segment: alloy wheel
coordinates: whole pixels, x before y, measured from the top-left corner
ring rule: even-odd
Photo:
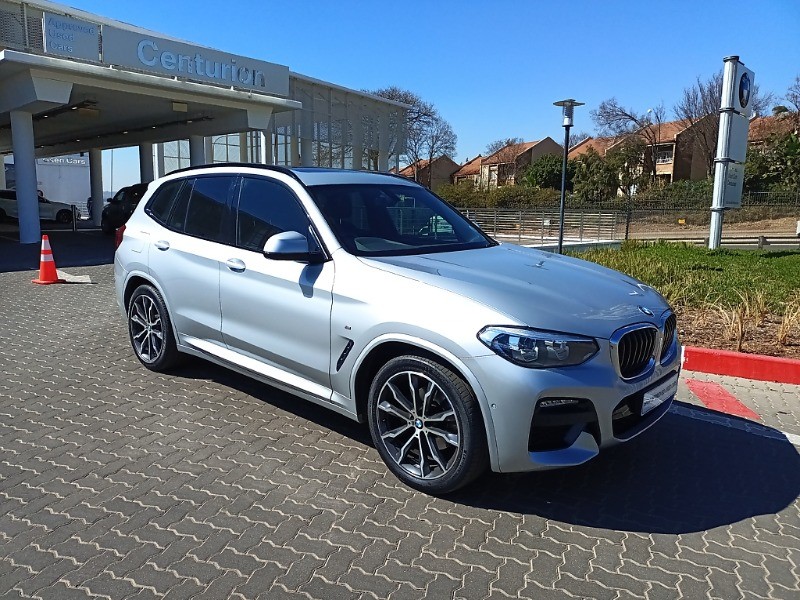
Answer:
[[[461,448],[461,434],[453,405],[450,399],[440,386],[427,376],[417,371],[402,371],[389,378],[380,390],[377,405],[377,426],[381,441],[395,463],[412,476],[427,480],[439,478],[448,473],[455,465]]]
[[[156,361],[162,353],[164,346],[164,333],[161,315],[155,301],[147,295],[142,294],[136,297],[132,303],[129,316],[131,336],[136,354],[145,362],[150,363]]]

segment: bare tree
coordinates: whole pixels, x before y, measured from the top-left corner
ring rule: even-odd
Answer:
[[[433,163],[434,159],[447,155],[452,158],[456,152],[457,136],[448,122],[437,115],[425,132],[421,139],[421,148],[425,153],[428,164],[428,178],[427,185],[430,189],[432,185]]]
[[[590,137],[590,134],[584,131],[576,132],[571,132],[569,136],[568,148],[572,148],[581,142]]]
[[[509,146],[516,145],[523,143],[523,139],[519,137],[509,137],[511,138],[499,139],[494,141],[488,144],[485,151],[486,156],[489,156],[500,150]]]
[[[415,165],[415,180],[418,161],[423,157],[422,138],[425,130],[430,126],[437,114],[433,104],[425,101],[416,93],[394,86],[391,86],[372,91],[366,89],[368,93],[408,105],[405,124],[406,140],[405,158],[409,164]],[[377,156],[375,161],[377,169]]]
[[[664,106],[660,104],[641,113],[623,106],[614,98],[602,101],[597,110],[591,111],[591,116],[601,134],[623,139],[630,138],[638,138],[652,149],[652,158],[644,157],[644,164],[649,167],[652,181],[656,180],[656,162],[655,157],[661,134],[661,126],[664,122],[666,113]]]
[[[789,110],[793,113],[794,125],[795,129],[800,128],[800,75],[798,75],[792,85],[788,89],[785,98],[790,105]]]
[[[698,76],[694,85],[684,89],[681,98],[673,109],[676,119],[683,122],[684,126],[688,128],[687,135],[693,140],[700,151],[707,168],[707,172],[709,176],[713,173],[715,157],[719,131],[719,122],[718,113],[721,106],[722,96],[723,71],[719,71],[704,81]],[[764,114],[773,100],[772,93],[762,94],[757,84],[753,88],[752,101],[753,110],[755,114]]]

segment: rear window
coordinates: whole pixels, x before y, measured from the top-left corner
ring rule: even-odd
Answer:
[[[235,177],[226,175],[222,176],[199,177],[195,180],[187,210],[184,231],[187,234],[211,241],[225,243],[229,241],[226,234],[229,195]]]
[[[157,190],[152,197],[147,207],[146,212],[156,220],[162,224],[166,224],[178,193],[184,184],[184,180],[174,180],[166,183]]]

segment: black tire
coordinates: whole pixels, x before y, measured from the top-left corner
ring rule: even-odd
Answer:
[[[0,222],[5,222],[7,218],[7,216],[6,212],[2,209],[0,209]]]
[[[430,359],[412,355],[391,359],[377,373],[370,388],[368,402],[368,421],[373,442],[381,457],[394,475],[409,486],[429,494],[438,495],[450,493],[466,485],[481,475],[488,466],[488,453],[485,428],[478,402],[472,390],[460,376],[441,364]],[[397,392],[401,394],[402,400],[398,399]]]
[[[109,235],[114,234],[115,229],[109,222],[106,218],[101,218],[101,229],[104,234]]]
[[[68,210],[59,210],[56,215],[56,222],[63,224],[68,224],[72,222],[73,218],[72,212]]]
[[[141,285],[133,293],[128,304],[128,328],[130,340],[135,354],[142,364],[150,370],[158,372],[165,372],[177,365],[180,359],[173,333],[171,321],[163,299],[157,290],[149,285]]]

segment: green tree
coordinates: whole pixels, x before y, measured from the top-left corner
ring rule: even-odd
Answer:
[[[618,175],[617,185],[622,194],[629,198],[633,196],[637,190],[647,186],[649,179],[645,169],[645,143],[635,138],[629,138],[607,151],[605,159],[607,164],[612,171]]]
[[[770,143],[768,150],[770,161],[770,168],[769,173],[775,177],[779,186],[786,189],[796,190],[800,189],[800,137],[795,131],[777,138]]]
[[[523,172],[519,179],[519,183],[524,186],[543,189],[546,188],[561,190],[562,166],[563,158],[553,154],[545,154],[534,160]],[[575,165],[569,161],[567,168],[566,186],[568,190],[572,190],[572,184],[574,175]]]
[[[600,202],[615,198],[619,183],[619,176],[594,149],[590,148],[587,152],[573,161],[574,165],[573,190],[576,199],[585,202]]]

